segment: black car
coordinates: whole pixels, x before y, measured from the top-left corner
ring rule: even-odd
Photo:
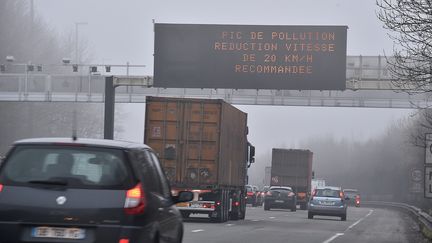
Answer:
[[[174,203],[192,200],[192,192],[180,192],[178,196],[173,197],[167,180],[155,154],[151,148],[142,144],[108,140],[59,138],[41,138],[16,141],[0,167],[0,242],[67,242],[88,243],[181,242],[183,234],[183,226],[180,213]]]
[[[264,210],[269,210],[272,208],[282,208],[291,209],[291,211],[296,211],[296,202],[297,204],[296,196],[291,187],[281,186],[272,186],[267,192],[264,201]]]
[[[246,202],[247,204],[251,204],[254,207],[258,206],[258,196],[257,187],[250,185],[246,185]]]

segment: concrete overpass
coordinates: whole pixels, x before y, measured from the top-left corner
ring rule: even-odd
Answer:
[[[115,75],[114,84],[128,84],[128,86],[121,86],[116,88],[116,102],[127,103],[144,103],[146,96],[161,96],[223,99],[229,103],[243,105],[269,105],[294,106],[355,107],[402,108],[415,108],[429,106],[429,96],[425,94],[408,94],[397,89],[393,84],[384,57],[376,56],[347,56],[346,91],[279,90],[245,90],[223,89],[156,88],[152,87],[153,78],[149,76],[143,76]],[[105,77],[111,74],[91,75],[81,75],[73,74],[70,70],[70,74],[42,74],[37,72],[15,73],[0,73],[0,101],[13,101],[24,102],[28,101],[51,102],[104,102],[104,95]]]

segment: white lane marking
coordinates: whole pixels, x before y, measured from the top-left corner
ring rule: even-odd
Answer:
[[[332,241],[338,237],[344,235],[344,233],[336,233],[335,235],[323,242],[324,243],[328,243]]]
[[[368,214],[361,218],[351,225],[345,230],[345,232],[353,228],[354,227],[363,220],[367,217],[371,215],[372,214],[374,210],[370,210]],[[336,233],[335,235],[323,242],[324,243],[329,243],[338,237],[344,235],[344,233]]]
[[[348,227],[346,231],[353,228],[355,226],[367,217],[371,215],[373,211],[374,210],[370,210],[369,213],[360,219],[358,220],[354,223]]]
[[[253,220],[250,221],[256,222],[261,221],[257,219],[253,219]]]
[[[233,226],[235,224],[226,224],[226,226]]]
[[[190,232],[195,233],[205,231],[202,229],[196,229],[198,230],[193,230]]]
[[[275,219],[275,217],[268,217],[271,219]]]

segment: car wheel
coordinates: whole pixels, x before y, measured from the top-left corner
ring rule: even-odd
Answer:
[[[341,221],[346,221],[346,219],[347,215],[345,214],[341,216]]]
[[[160,240],[159,233],[156,233],[155,237],[154,235],[153,243],[160,243]]]
[[[313,219],[313,214],[309,212],[308,213],[308,219]]]
[[[266,211],[270,210],[270,207],[265,204],[264,205],[264,210]]]
[[[177,243],[182,243],[183,239],[183,231],[185,230],[181,229],[178,234],[177,239]]]
[[[294,212],[296,211],[296,205],[294,205],[291,207],[291,211]]]

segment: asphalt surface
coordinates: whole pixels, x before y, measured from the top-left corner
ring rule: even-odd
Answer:
[[[285,242],[296,243],[339,243],[343,242],[358,243],[364,243],[368,242],[379,243],[419,243],[428,242],[422,237],[418,226],[412,218],[406,213],[390,209],[381,208],[351,207],[348,210],[347,221],[341,221],[339,217],[316,216],[312,219],[307,219],[307,211],[299,210],[292,212],[288,210],[278,210],[264,211],[262,207],[248,207],[247,210],[246,220],[230,221],[223,223],[212,223],[206,218],[197,218],[193,217],[185,220],[185,233],[183,242],[188,243],[212,243],[221,242],[244,243],[260,243],[264,242],[271,243]]]

